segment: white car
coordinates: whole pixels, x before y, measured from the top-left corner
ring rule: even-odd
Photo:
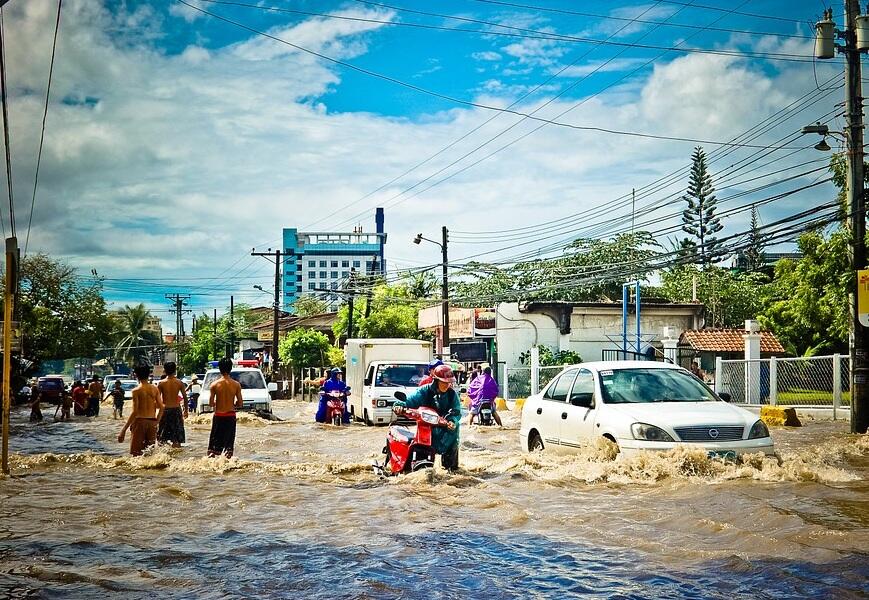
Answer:
[[[708,387],[688,371],[672,364],[652,361],[604,361],[568,366],[538,394],[528,397],[522,409],[520,439],[523,451],[548,450],[574,451],[600,435],[618,444],[620,452],[628,455],[644,450],[668,450],[678,445],[701,446],[712,454],[727,455],[762,452],[773,454],[773,442],[767,428],[757,415],[719,399]]]
[[[242,390],[243,410],[253,410],[271,413],[271,399],[270,392],[277,391],[277,384],[273,382],[267,384],[261,370],[253,367],[234,366],[230,373],[230,377],[240,383]],[[211,412],[213,408],[209,405],[210,395],[210,386],[221,377],[219,369],[208,369],[202,379],[201,390],[197,404],[197,414]]]

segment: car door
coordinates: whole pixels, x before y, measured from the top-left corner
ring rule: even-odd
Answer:
[[[593,373],[588,369],[581,368],[578,371],[560,416],[559,440],[561,445],[568,449],[574,449],[578,448],[588,441],[594,434],[594,425],[596,421],[596,413],[595,382]]]
[[[567,404],[567,398],[577,373],[577,369],[568,369],[554,379],[546,389],[536,410],[537,420],[540,427],[540,432],[545,445],[553,446],[557,448],[560,443],[560,428],[561,414],[565,411]]]

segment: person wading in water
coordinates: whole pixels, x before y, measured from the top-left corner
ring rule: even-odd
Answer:
[[[231,359],[225,357],[219,361],[218,366],[222,377],[211,384],[209,403],[214,412],[208,450],[208,457],[214,457],[224,453],[230,459],[233,454],[236,431],[236,417],[235,408],[243,408],[243,402],[240,384],[231,378],[232,363]]]
[[[148,382],[150,367],[146,365],[136,366],[135,373],[140,385],[132,391],[132,409],[131,414],[118,436],[118,441],[122,443],[127,430],[131,430],[130,455],[135,456],[141,456],[145,447],[156,444],[156,437],[157,425],[163,412],[163,406],[158,388]]]
[[[170,442],[174,448],[179,448],[186,440],[184,425],[184,419],[188,417],[186,385],[176,377],[177,365],[173,362],[168,362],[163,366],[167,377],[159,382],[157,387],[160,392],[164,408],[163,414],[158,427],[158,440],[162,443]],[[183,396],[183,405],[181,400]]]

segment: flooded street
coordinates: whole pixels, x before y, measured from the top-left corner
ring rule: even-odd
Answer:
[[[333,598],[458,597],[550,597],[572,595],[631,598],[704,598],[867,597],[869,588],[869,437],[848,435],[846,423],[808,421],[803,429],[772,429],[781,460],[752,458],[741,464],[724,464],[695,449],[615,461],[613,448],[603,443],[575,456],[521,454],[518,447],[518,414],[505,412],[505,429],[462,426],[461,471],[451,475],[439,469],[381,481],[369,466],[380,457],[387,429],[354,425],[338,429],[313,423],[314,404],[280,401],[274,412],[284,420],[272,422],[245,415],[240,417],[235,459],[205,459],[211,416],[192,417],[187,423],[187,444],[182,450],[159,449],[145,457],[131,458],[115,439],[122,425],[103,409],[99,418],[60,423],[30,424],[22,411],[12,415],[12,477],[0,480],[3,516],[0,522],[0,595],[7,597],[181,597],[290,596],[302,592]]]

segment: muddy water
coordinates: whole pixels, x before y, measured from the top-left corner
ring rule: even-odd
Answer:
[[[385,429],[355,425],[338,429],[313,423],[313,405],[285,401],[276,407],[281,423],[245,416],[239,423],[235,459],[204,459],[211,418],[201,416],[187,421],[188,444],[181,450],[160,449],[142,458],[130,458],[116,439],[120,424],[109,416],[33,426],[18,412],[12,420],[13,476],[0,480],[0,597],[165,597],[169,598],[286,597],[301,593],[332,598],[459,597],[549,597],[564,596],[708,598],[863,597],[869,595],[869,437],[849,435],[843,423],[809,422],[805,428],[773,430],[781,460],[752,457],[739,464],[724,464],[689,448],[622,461],[608,444],[597,444],[572,457],[519,453],[516,415],[504,413],[506,429],[462,428],[461,471],[452,475],[439,470],[380,481],[369,467],[384,445]]]

